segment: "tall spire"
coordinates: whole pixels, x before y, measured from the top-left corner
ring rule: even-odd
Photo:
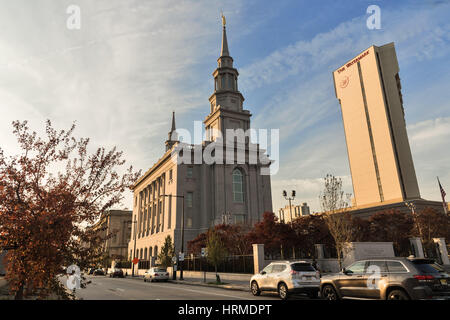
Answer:
[[[170,150],[175,143],[178,142],[178,137],[176,132],[175,117],[175,113],[173,110],[172,118],[172,122],[171,129],[168,134],[168,140],[165,142],[166,146],[166,151]]]
[[[176,129],[175,124],[175,111],[173,111],[172,120],[172,125],[171,130],[172,134]]]
[[[223,27],[222,42],[221,53],[221,57],[224,56],[229,56],[229,52],[227,40],[226,29],[226,20],[224,15],[222,13],[222,23]]]

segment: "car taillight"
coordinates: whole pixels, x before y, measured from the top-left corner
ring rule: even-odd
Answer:
[[[295,275],[299,273],[298,272],[294,270],[291,270],[290,273],[291,275]]]
[[[432,280],[435,278],[431,275],[414,275],[414,278],[420,281]]]

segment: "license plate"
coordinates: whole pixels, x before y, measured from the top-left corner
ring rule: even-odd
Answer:
[[[441,286],[442,285],[447,285],[447,279],[440,279]]]

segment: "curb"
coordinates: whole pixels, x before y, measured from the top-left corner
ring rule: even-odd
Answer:
[[[182,280],[169,280],[170,283],[181,284],[191,285],[195,286],[210,287],[220,288],[222,289],[239,291],[250,292],[250,289],[247,288],[242,286],[230,285],[224,285],[210,284],[198,282],[194,282]]]

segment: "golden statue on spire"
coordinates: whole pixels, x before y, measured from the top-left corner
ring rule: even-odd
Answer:
[[[223,12],[221,16],[222,16],[222,22],[224,28],[226,25],[226,19],[224,15],[223,16]]]

